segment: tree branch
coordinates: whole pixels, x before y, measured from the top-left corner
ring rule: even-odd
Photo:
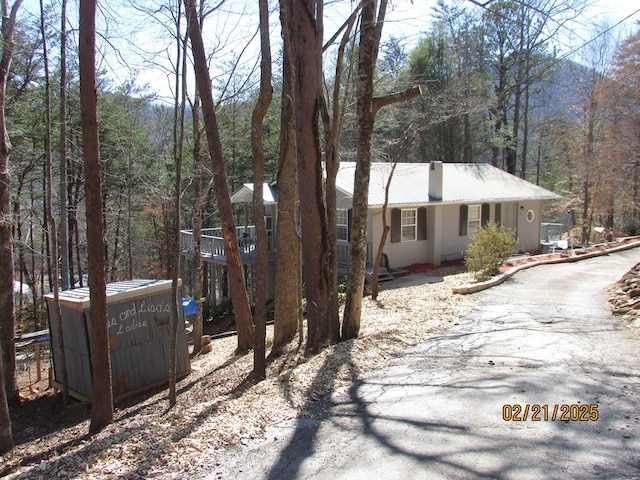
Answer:
[[[422,94],[422,88],[419,86],[414,86],[404,91],[391,94],[380,97],[374,97],[373,102],[372,109],[374,118],[380,108],[397,103],[410,100]]]

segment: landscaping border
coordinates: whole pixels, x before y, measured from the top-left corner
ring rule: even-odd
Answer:
[[[573,262],[626,250],[640,246],[640,237],[630,237],[636,239],[636,242],[628,243],[615,247],[591,252],[576,254],[570,256],[531,262],[516,266],[505,272],[486,281],[451,288],[454,294],[469,294],[484,290],[500,284],[518,272],[522,270],[541,265],[549,264]],[[620,240],[629,240],[627,238]]]

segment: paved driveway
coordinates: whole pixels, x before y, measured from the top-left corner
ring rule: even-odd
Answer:
[[[224,460],[209,478],[332,479],[452,479],[483,478],[525,479],[640,478],[640,337],[608,312],[606,288],[640,260],[639,248],[579,262],[536,267],[519,273],[500,286],[476,294],[483,306],[449,329],[407,353],[400,366],[373,373],[352,386],[350,390],[334,394],[328,414],[322,419],[305,419],[271,428],[266,441],[239,448],[235,456]]]

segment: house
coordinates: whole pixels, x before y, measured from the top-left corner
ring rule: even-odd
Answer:
[[[518,250],[531,252],[540,250],[542,201],[560,199],[560,196],[490,165],[433,162],[429,163],[401,163],[396,165],[391,181],[387,206],[387,222],[391,230],[384,249],[390,268],[398,268],[418,263],[429,263],[437,266],[443,262],[462,258],[471,238],[480,226],[490,221],[498,223],[513,231],[518,241]],[[337,219],[339,266],[342,273],[346,273],[349,259],[350,224],[354,182],[355,162],[341,162],[337,178]],[[386,186],[392,171],[392,163],[372,163],[369,190],[368,239],[368,265],[379,244],[383,229],[382,215]],[[226,261],[221,229],[205,229],[202,236],[202,256],[204,261],[223,266]],[[265,215],[269,237],[269,253],[271,263],[275,260],[275,229],[277,225],[277,193],[272,185],[264,185]],[[254,229],[245,213],[244,226],[237,226],[242,260],[247,266],[255,262],[255,242]],[[231,196],[232,203],[252,204],[253,184],[244,185]],[[193,254],[192,232],[185,230],[182,234],[182,251],[185,256]]]
[[[392,228],[384,249],[392,269],[417,263],[428,263],[438,266],[441,262],[462,258],[472,236],[480,226],[490,221],[498,223],[512,231],[518,240],[517,250],[531,252],[540,250],[540,230],[542,201],[560,199],[560,196],[490,165],[434,162],[430,163],[397,163],[390,185],[387,212],[387,223]],[[385,189],[391,173],[392,163],[374,163],[371,167],[369,194],[368,240],[375,250],[378,246],[383,231],[382,207],[385,202]],[[343,162],[338,173],[337,186],[341,193],[338,203],[339,208],[347,210],[351,207],[355,163]]]

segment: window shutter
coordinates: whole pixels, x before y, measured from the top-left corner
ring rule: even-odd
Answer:
[[[352,209],[348,209],[347,212],[348,219],[347,222],[347,239],[350,243],[351,239],[352,229]]]
[[[502,204],[496,204],[495,207],[495,223],[497,224],[501,224],[501,216]]]
[[[401,210],[396,208],[391,210],[391,243],[396,243],[401,241]]]
[[[487,203],[483,203],[481,209],[481,226],[484,227],[490,220],[490,205]]]
[[[427,211],[426,207],[422,207],[417,209],[417,240],[427,240]]]
[[[460,208],[460,212],[459,235],[462,236],[466,236],[467,234],[468,222],[468,206],[466,205],[461,205]]]

